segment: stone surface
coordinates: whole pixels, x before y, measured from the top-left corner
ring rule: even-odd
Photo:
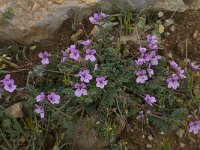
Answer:
[[[75,133],[74,134],[73,141],[75,142],[74,149],[77,150],[104,150],[107,145],[107,143],[101,138],[99,136],[95,130],[87,127],[87,122],[93,122],[93,124],[96,120],[95,121],[95,116],[94,116],[90,118],[83,118],[82,121],[79,121],[75,124],[74,129]]]
[[[180,143],[180,148],[183,148],[181,149],[185,148],[185,144],[184,143]]]
[[[110,11],[114,10],[127,9],[134,10],[140,8],[146,8],[167,10],[174,11],[183,11],[191,9],[195,10],[200,8],[200,0],[0,0],[0,6],[1,4],[0,12],[1,17],[6,8],[11,7],[14,11],[14,15],[12,19],[6,24],[0,24],[0,43],[9,43],[14,42],[19,44],[26,45],[33,43],[42,43],[51,44],[51,39],[54,39],[56,33],[62,25],[64,21],[75,20],[71,24],[78,24],[82,19],[87,17],[100,7],[102,11]],[[72,28],[68,26],[69,30]]]
[[[24,116],[23,111],[22,110],[23,106],[22,102],[18,102],[20,103],[17,103],[7,108],[6,107],[6,112],[13,116],[15,118],[23,118]]]
[[[181,129],[179,129],[176,133],[176,135],[180,138],[182,138],[185,132],[185,130]]]

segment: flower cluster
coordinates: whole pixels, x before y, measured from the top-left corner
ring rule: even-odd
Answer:
[[[52,93],[48,94],[47,98],[50,103],[54,105],[55,104],[59,104],[60,102],[60,96],[55,93],[56,92],[50,92]],[[36,109],[35,107],[35,112],[39,114],[41,119],[45,118],[44,117],[44,107],[42,106],[40,106],[36,104],[35,105]],[[37,96],[36,97],[36,101],[37,103],[42,102],[45,100],[45,96],[46,97],[44,92],[42,92]]]
[[[198,133],[200,129],[200,121],[194,121],[196,122],[191,122],[189,125],[189,131],[190,133],[193,132],[193,134],[198,134]]]
[[[4,90],[8,91],[9,92],[14,92],[16,88],[16,85],[14,84],[14,80],[9,77],[11,77],[10,74],[7,74],[4,78],[4,79],[0,81],[3,85],[4,86]]]
[[[147,35],[147,39],[149,47],[149,49],[148,49],[144,47],[140,47],[139,49],[140,55],[138,59],[136,60],[135,61],[136,64],[140,69],[141,70],[139,70],[135,72],[137,77],[136,82],[139,83],[143,84],[144,83],[148,80],[148,76],[149,77],[151,78],[154,73],[153,69],[150,67],[157,65],[158,65],[158,60],[162,58],[161,57],[160,55],[156,55],[156,50],[158,46],[157,45],[158,42],[156,38],[156,35]],[[143,68],[147,68],[145,69]]]
[[[174,71],[174,72],[170,77],[169,76],[167,80],[168,86],[168,88],[172,88],[172,89],[176,90],[180,85],[178,81],[179,79],[183,79],[187,77],[184,75],[184,70],[180,67],[178,65],[175,61],[171,60],[170,62],[169,60],[170,66]]]
[[[42,52],[41,51],[38,55],[39,58],[41,58],[41,62],[44,66],[45,65],[49,64],[49,56],[50,56],[48,52],[46,51]]]
[[[84,71],[80,71],[78,75],[80,78],[81,83],[76,83],[75,85],[76,91],[75,89],[75,94],[78,98],[79,97],[83,95],[87,95],[88,93],[86,89],[86,84],[90,82],[90,80],[94,79],[93,78],[91,74],[90,75],[89,70],[82,70]],[[103,77],[97,77],[96,80],[96,87],[98,87],[102,89],[103,89],[106,84],[107,86],[107,82],[109,82],[104,78],[106,77],[101,76]]]
[[[101,12],[102,13],[94,13],[93,16],[89,17],[89,20],[91,24],[94,24],[99,25],[100,24],[100,20],[101,20],[108,17],[109,15],[106,14]]]

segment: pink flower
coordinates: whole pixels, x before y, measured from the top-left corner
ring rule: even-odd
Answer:
[[[160,57],[162,56],[156,55],[155,51],[152,51],[149,56],[150,57],[150,61],[152,65],[158,65],[158,60],[162,58]]]
[[[89,60],[92,62],[94,62],[96,59],[94,55],[96,54],[96,50],[94,49],[86,49],[86,54],[85,59],[86,61]]]
[[[38,54],[39,58],[43,59],[41,61],[41,62],[44,66],[45,65],[49,64],[49,60],[48,56],[49,58],[49,53],[46,51],[42,52],[41,52]]]
[[[146,101],[146,103],[150,105],[151,107],[152,105],[152,104],[156,102],[156,101],[155,97],[151,96],[148,94],[147,94],[144,100]]]
[[[195,64],[196,63],[192,62],[191,61],[190,66],[193,71],[200,70],[200,66]]]
[[[140,120],[144,120],[145,116],[144,117],[144,112],[142,111],[140,111],[136,118],[136,119],[142,121]]]
[[[69,50],[71,51],[76,50],[76,45],[74,44],[75,45],[70,45]]]
[[[79,75],[81,82],[89,83],[89,82],[92,78],[93,77],[89,74],[89,70],[83,70],[85,71],[80,71],[78,75]]]
[[[70,51],[70,55],[69,56],[70,58],[76,60],[77,62],[80,58],[80,52],[77,50],[75,45],[71,45],[69,49]]]
[[[7,74],[4,78],[4,79],[0,81],[1,82],[4,84],[4,89],[9,92],[13,92],[16,88],[16,85],[14,85],[14,80],[9,77],[11,77],[10,74]]]
[[[138,76],[136,80],[137,83],[141,83],[142,84],[146,82],[144,81],[148,80],[148,77],[146,75],[146,71],[144,70],[140,70],[142,71],[137,71],[136,74]]]
[[[36,105],[35,112],[39,114],[40,114],[40,118],[43,119],[44,117],[44,108],[43,107],[36,104],[35,107]]]
[[[186,78],[186,76],[184,74],[184,69],[183,71],[181,67],[178,67],[177,69],[179,77],[182,79]]]
[[[51,103],[52,104],[59,104],[60,100],[59,102],[60,99],[60,96],[55,93],[56,92],[52,92],[48,95],[48,99]]]
[[[16,85],[14,85],[14,80],[11,80],[7,81],[4,85],[4,89],[9,92],[14,92],[15,88],[16,90]]]
[[[90,46],[92,42],[91,40],[87,40],[80,43],[85,46]]]
[[[5,83],[9,81],[13,79],[10,79],[10,76],[11,78],[10,74],[6,74],[3,80],[0,81],[5,84],[7,84]]]
[[[150,79],[154,73],[153,69],[151,69],[151,64],[149,64],[147,70],[147,74],[148,72]]]
[[[150,54],[142,54],[141,57],[142,58],[146,61],[145,62],[151,61],[150,60]]]
[[[176,71],[178,67],[178,64],[174,61],[169,61],[170,63],[171,68],[175,69]]]
[[[152,35],[151,37],[151,35],[147,35],[147,38],[149,49],[154,50],[158,49],[158,44],[157,46],[158,41],[156,35]]]
[[[102,89],[103,89],[105,85],[107,85],[108,80],[105,80],[105,77],[97,77],[96,80],[97,84],[96,82],[96,86]]]
[[[44,100],[45,96],[44,92],[41,92],[36,98],[36,102],[39,102]]]
[[[140,53],[144,53],[148,50],[146,48],[142,47],[139,48]]]
[[[179,79],[177,75],[175,74],[172,75],[172,76],[167,79],[168,87],[169,88],[171,88],[175,90],[181,85],[178,83],[178,79]]]
[[[78,98],[79,97],[82,95],[87,95],[88,93],[87,92],[85,83],[76,83],[75,86],[76,89],[75,94]]]
[[[138,60],[135,60],[136,65],[139,66],[143,65],[145,62],[146,61],[142,58],[138,58]]]
[[[93,16],[89,17],[89,20],[91,24],[95,24],[99,25],[101,23],[99,21],[109,16],[107,15],[106,14],[101,12],[102,13],[97,14],[99,13],[94,13]]]
[[[193,134],[198,134],[198,133],[200,129],[200,121],[194,121],[196,122],[191,122],[189,125],[189,131],[190,133],[193,132]]]

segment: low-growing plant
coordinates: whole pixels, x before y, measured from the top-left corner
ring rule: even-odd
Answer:
[[[152,34],[155,30],[144,30],[146,22],[144,18],[140,18],[138,23],[135,23],[135,28],[139,30],[138,33],[143,32],[140,36],[140,42],[136,42],[136,46],[128,47],[132,49],[128,58],[123,56],[124,46],[122,43],[118,44],[118,37],[113,37],[112,35],[115,29],[109,26],[105,28],[103,25],[110,16],[103,13],[96,13],[88,19],[93,24],[98,25],[100,32],[92,39],[87,39],[76,43],[65,50],[57,54],[53,54],[49,51],[44,51],[37,54],[42,63],[29,72],[27,86],[25,87],[26,91],[26,100],[24,104],[26,112],[26,117],[16,124],[23,123],[23,127],[19,126],[15,128],[16,121],[14,121],[8,117],[2,115],[5,119],[1,122],[4,127],[1,131],[3,139],[9,148],[13,148],[14,144],[18,149],[23,146],[33,149],[43,149],[49,146],[59,149],[63,148],[68,143],[73,143],[72,138],[74,131],[74,123],[78,120],[83,120],[84,116],[94,117],[96,122],[94,125],[88,124],[89,128],[95,129],[98,134],[106,140],[109,149],[127,149],[125,140],[117,140],[118,121],[117,116],[122,116],[125,129],[127,124],[131,127],[130,122],[137,122],[147,126],[153,126],[163,132],[168,133],[187,123],[186,117],[189,113],[188,107],[184,104],[191,92],[191,89],[188,90],[187,86],[191,82],[187,82],[187,78],[192,71],[199,70],[199,66],[192,62],[186,63],[181,67],[171,58],[161,56],[162,51],[160,47],[161,33],[157,32],[158,35]],[[123,23],[126,29],[125,33],[131,33],[130,24],[131,14],[126,15]],[[198,133],[200,123],[198,121],[190,123],[190,132]],[[24,138],[22,144],[15,145],[15,141],[10,137],[12,136],[16,139]],[[19,132],[15,135],[6,135],[7,132],[15,132],[20,128]],[[53,144],[48,145],[48,140],[53,136],[54,138],[49,142]],[[188,67],[189,71],[185,72],[184,67]],[[1,113],[6,113],[2,108]],[[189,70],[188,63],[192,69]],[[8,130],[3,130],[9,128]]]

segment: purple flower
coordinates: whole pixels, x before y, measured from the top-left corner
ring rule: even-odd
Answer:
[[[139,49],[140,53],[144,53],[148,50],[146,48],[140,47]]]
[[[81,82],[89,83],[89,80],[93,79],[91,78],[93,77],[89,74],[89,70],[83,70],[85,71],[80,71],[78,75],[79,75]]]
[[[151,37],[151,35],[147,35],[147,38],[149,49],[154,50],[158,49],[158,44],[157,46],[158,41],[156,35],[152,35]]]
[[[143,65],[145,62],[146,61],[142,58],[138,58],[138,60],[135,60],[136,65],[139,66]]]
[[[61,63],[65,63],[67,58],[67,50],[63,50],[65,51],[62,51],[63,57],[62,55]]]
[[[55,93],[56,92],[51,92],[48,96],[48,100],[53,104],[59,104],[60,96]]]
[[[182,68],[180,67],[177,68],[178,74],[182,80],[183,79],[187,77],[184,75],[184,70],[180,69]]]
[[[82,95],[87,95],[88,94],[86,88],[85,90],[86,86],[85,83],[76,83],[75,86],[76,89],[75,94],[78,98],[79,97]]]
[[[146,82],[144,81],[148,80],[148,77],[146,75],[146,71],[144,70],[140,70],[142,71],[137,71],[136,74],[138,76],[136,80],[137,83],[141,83],[142,84]]]
[[[4,83],[4,89],[9,92],[13,92],[16,88],[16,85],[14,85],[14,80],[10,80]]]
[[[5,84],[11,80],[13,80],[14,83],[14,80],[10,78],[12,76],[10,74],[6,74],[3,80],[0,81],[1,82],[5,85],[7,85]]]
[[[4,89],[9,92],[13,92],[16,88],[16,85],[14,85],[14,80],[9,77],[11,77],[10,74],[6,74],[8,75],[5,75],[4,79],[0,81],[1,82],[4,84]]]
[[[152,105],[152,104],[156,102],[156,101],[155,97],[151,96],[148,94],[147,94],[144,99],[148,105],[149,104],[151,107]]]
[[[94,69],[94,73],[98,68],[98,64],[95,64]]]
[[[152,35],[152,37],[149,33],[147,36],[147,42],[150,43],[157,43],[158,41],[156,35]]]
[[[140,111],[136,118],[138,120],[144,120],[145,116],[144,117],[144,112],[142,111]]]
[[[176,71],[178,67],[178,64],[174,61],[169,61],[170,63],[171,68],[175,69]]]
[[[71,51],[76,50],[76,45],[74,44],[75,45],[70,45],[69,50]]]
[[[175,90],[181,85],[178,83],[178,79],[179,79],[177,75],[175,74],[172,75],[172,76],[167,79],[168,87],[169,88],[171,88]]]
[[[152,51],[149,55],[150,61],[152,65],[158,65],[158,59],[161,59],[161,56],[157,55],[156,55],[155,51]]]
[[[70,51],[70,55],[69,56],[70,58],[75,60],[78,61],[80,57],[80,52],[77,50],[75,45],[71,45],[69,49]]]
[[[36,102],[39,102],[44,100],[45,96],[44,92],[42,92],[37,96],[36,97]]]
[[[41,62],[44,66],[45,65],[49,64],[49,60],[48,56],[49,58],[49,53],[46,51],[42,52],[41,52],[38,54],[39,58],[43,59],[41,61]]]
[[[150,79],[154,73],[154,71],[155,70],[151,69],[151,64],[149,64],[147,70],[147,74],[148,72]]]
[[[146,113],[147,114],[151,114],[151,110],[147,110]]]
[[[146,54],[142,55],[143,59],[147,62],[150,61],[150,54]]]
[[[105,80],[105,77],[97,77],[96,80],[96,86],[102,89],[103,89],[105,85],[107,85],[108,80]]]
[[[98,23],[99,19],[99,15],[96,13],[94,13],[93,16],[89,17],[89,20],[91,24],[100,24]]]
[[[190,66],[193,71],[199,70],[200,68],[200,66],[195,64],[196,63],[192,62],[191,61]]]
[[[94,49],[86,49],[86,53],[85,60],[91,60],[89,61],[94,62],[96,59],[94,55],[95,53],[96,55],[96,50]]]
[[[110,15],[108,15],[106,14],[101,12],[100,14],[99,14],[101,19],[106,18]]]
[[[99,22],[100,20],[105,18],[109,16],[107,15],[106,14],[101,12],[102,13],[97,14],[99,13],[94,13],[93,16],[89,17],[89,20],[91,24],[95,24],[99,25]]]
[[[189,131],[190,133],[193,132],[193,134],[198,134],[198,133],[200,129],[200,121],[194,121],[196,122],[191,122],[189,125]]]
[[[44,117],[44,108],[43,107],[36,104],[35,107],[36,105],[35,112],[39,114],[40,114],[40,118],[43,119]]]
[[[87,46],[91,45],[92,41],[91,43],[91,40],[88,40],[81,42],[82,45]]]

